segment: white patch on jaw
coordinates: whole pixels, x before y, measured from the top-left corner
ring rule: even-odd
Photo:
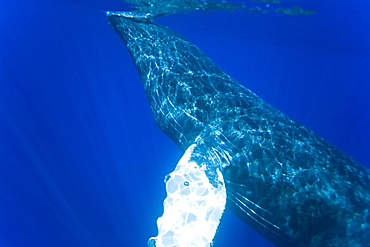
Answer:
[[[166,177],[166,186],[167,196],[164,201],[164,214],[157,219],[158,232],[158,236],[152,238],[148,241],[149,246],[164,247],[208,247],[212,242],[226,204],[226,190],[222,174],[218,169],[218,188],[213,187],[210,183],[204,169],[194,162],[189,161],[196,145],[192,144],[187,150],[177,165],[174,171]]]

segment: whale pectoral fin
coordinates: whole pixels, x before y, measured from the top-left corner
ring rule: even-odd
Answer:
[[[226,189],[221,172],[217,169],[219,184],[216,188],[211,184],[207,176],[205,167],[192,161],[192,157],[200,155],[196,153],[196,144],[189,146],[185,153],[178,163],[174,171],[165,177],[167,196],[164,201],[164,214],[157,219],[158,232],[158,236],[150,239],[147,246],[196,246],[201,247],[210,246],[214,237],[226,204]]]

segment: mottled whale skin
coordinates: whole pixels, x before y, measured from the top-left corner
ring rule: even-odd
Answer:
[[[222,171],[226,184],[228,201],[226,206],[267,239],[277,246],[370,246],[370,174],[369,170],[346,155],[313,132],[274,108],[237,82],[223,71],[193,44],[174,31],[156,24],[146,15],[135,17],[135,14],[115,13],[108,13],[109,22],[125,43],[139,72],[155,121],[161,129],[166,134],[184,151],[192,144],[196,142],[196,163],[207,165],[207,176],[212,184],[216,175],[215,170],[218,166]]]

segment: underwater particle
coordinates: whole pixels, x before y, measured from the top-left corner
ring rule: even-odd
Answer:
[[[301,7],[293,7],[291,8],[280,8],[276,9],[276,11],[287,15],[311,15],[317,13],[314,11],[302,9]]]
[[[185,181],[184,184],[185,186],[189,186],[189,182],[187,181]]]

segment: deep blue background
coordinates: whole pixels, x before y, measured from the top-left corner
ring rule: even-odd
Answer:
[[[181,155],[181,151],[155,126],[137,72],[123,43],[107,23],[104,10],[124,10],[128,7],[118,0],[66,1],[18,0],[10,1],[0,0],[0,246],[10,247],[33,246],[43,247],[116,246],[146,246],[147,238],[156,235],[156,218],[162,214],[162,201],[165,196],[163,177],[172,171]],[[275,107],[307,126],[363,164],[370,167],[370,71],[370,5],[367,0],[352,2],[317,1],[297,2],[293,4],[318,11],[314,16],[290,16],[273,13],[222,12],[181,14],[159,18],[158,22],[179,32],[198,46],[228,73]],[[226,210],[214,246],[272,246]],[[289,2],[282,6],[293,7]]]

